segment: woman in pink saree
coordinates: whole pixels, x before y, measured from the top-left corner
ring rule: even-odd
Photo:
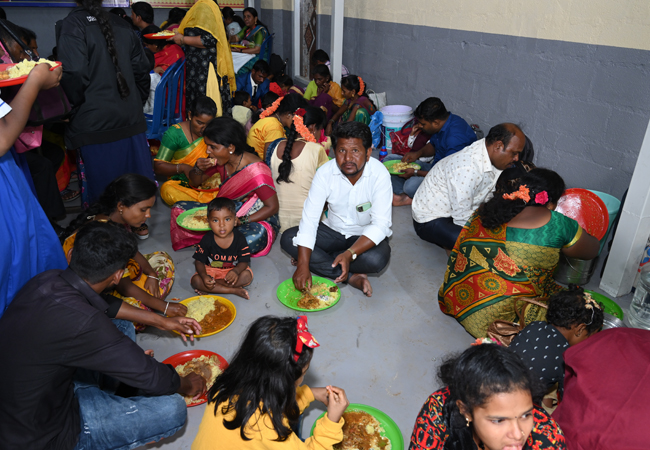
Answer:
[[[245,235],[253,256],[264,256],[269,252],[279,230],[278,210],[279,204],[270,169],[259,158],[251,147],[247,145],[243,127],[232,118],[220,117],[214,119],[208,124],[203,133],[207,149],[208,158],[199,158],[194,167],[189,173],[189,184],[197,188],[217,173],[221,177],[218,196],[235,200],[237,204],[238,229]],[[175,250],[198,243],[205,233],[188,231],[179,227],[176,223],[176,218],[184,211],[205,205],[201,203],[186,201],[181,201],[174,204],[170,222],[172,245]]]

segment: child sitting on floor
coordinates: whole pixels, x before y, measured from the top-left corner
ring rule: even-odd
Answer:
[[[197,435],[192,445],[192,450],[205,450],[217,448],[221,450],[260,449],[330,449],[343,439],[342,427],[344,422],[342,415],[349,403],[344,390],[331,386],[316,388],[300,386],[312,360],[313,348],[320,346],[308,330],[306,316],[280,318],[271,316],[265,316],[256,320],[249,329],[240,348],[227,368],[217,378],[208,392],[208,403]],[[303,442],[292,430],[296,429],[300,415],[314,399],[327,405],[327,413],[316,422],[312,435]]]
[[[508,348],[517,354],[549,391],[558,383],[558,398],[561,399],[564,386],[564,352],[571,346],[578,344],[602,329],[604,317],[602,306],[580,287],[570,285],[568,290],[560,291],[549,298],[546,316],[546,322],[536,321],[529,324],[515,336]]]
[[[191,280],[191,286],[200,294],[209,293],[231,293],[249,299],[249,294],[243,287],[248,286],[253,281],[253,274],[249,266],[250,258],[250,250],[244,235],[234,228],[237,222],[236,213],[236,206],[233,200],[217,197],[209,203],[207,208],[208,222],[212,232],[207,232],[198,245],[194,254],[196,273]]]
[[[233,102],[232,115],[235,120],[245,127],[247,134],[251,126],[251,119],[253,111],[258,108],[253,107],[251,97],[249,93],[245,91],[236,91],[233,97]]]

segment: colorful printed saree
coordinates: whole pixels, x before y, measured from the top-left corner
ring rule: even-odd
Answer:
[[[354,121],[363,123],[367,125],[370,124],[371,116],[377,111],[374,105],[366,96],[360,96],[355,102],[349,109],[345,111],[340,120],[341,123],[348,121],[351,113],[355,105],[358,105],[359,107],[356,111]],[[346,100],[346,104],[349,102]]]
[[[497,319],[516,321],[514,297],[547,297],[563,289],[553,281],[553,273],[559,261],[560,248],[576,243],[582,230],[576,222],[554,211],[549,223],[537,229],[509,229],[506,225],[490,230],[483,227],[476,212],[469,220],[461,232],[448,261],[448,265],[438,297],[441,311],[457,319],[469,333],[476,337],[485,337],[488,326]],[[526,323],[545,319],[545,309],[531,304],[526,309]]]

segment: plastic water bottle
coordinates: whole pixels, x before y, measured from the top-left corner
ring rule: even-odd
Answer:
[[[645,266],[640,275],[634,296],[629,309],[629,315],[628,317],[631,325],[636,328],[642,328],[650,330],[650,267]]]
[[[385,146],[382,146],[379,153],[379,161],[381,162],[385,161],[384,160],[387,156],[387,151]]]

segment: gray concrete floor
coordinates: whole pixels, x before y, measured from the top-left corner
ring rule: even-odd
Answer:
[[[321,345],[316,351],[304,384],[311,386],[336,385],[346,390],[350,402],[370,405],[387,413],[399,426],[407,448],[417,414],[428,395],[439,387],[436,377],[437,367],[446,354],[463,351],[474,339],[452,318],[443,314],[437,305],[437,294],[446,267],[447,257],[443,250],[418,238],[412,228],[411,207],[393,208],[393,235],[391,239],[392,257],[387,269],[378,277],[371,277],[373,296],[368,299],[357,289],[341,285],[341,300],[333,307],[322,312],[308,313],[310,329]],[[137,343],[144,349],[153,349],[157,360],[161,361],[174,354],[191,349],[211,350],[230,360],[250,323],[262,315],[297,316],[297,312],[286,307],[277,300],[275,292],[279,284],[293,275],[293,267],[277,241],[268,256],[251,260],[255,279],[249,288],[250,300],[224,295],[237,306],[237,316],[231,326],[216,335],[185,343],[176,335],[150,327],[137,336]],[[195,295],[189,283],[194,270],[192,247],[173,252],[169,232],[170,209],[158,197],[149,221],[150,237],[139,244],[142,254],[160,250],[168,251],[176,264],[176,279],[170,298],[184,299]],[[196,435],[206,404],[188,408],[187,425],[174,436],[144,448],[178,450],[189,449]],[[303,437],[308,435],[313,423],[326,408],[316,401],[306,411],[303,427]],[[601,258],[595,274],[587,287],[598,291]],[[631,295],[616,300],[627,313]]]

